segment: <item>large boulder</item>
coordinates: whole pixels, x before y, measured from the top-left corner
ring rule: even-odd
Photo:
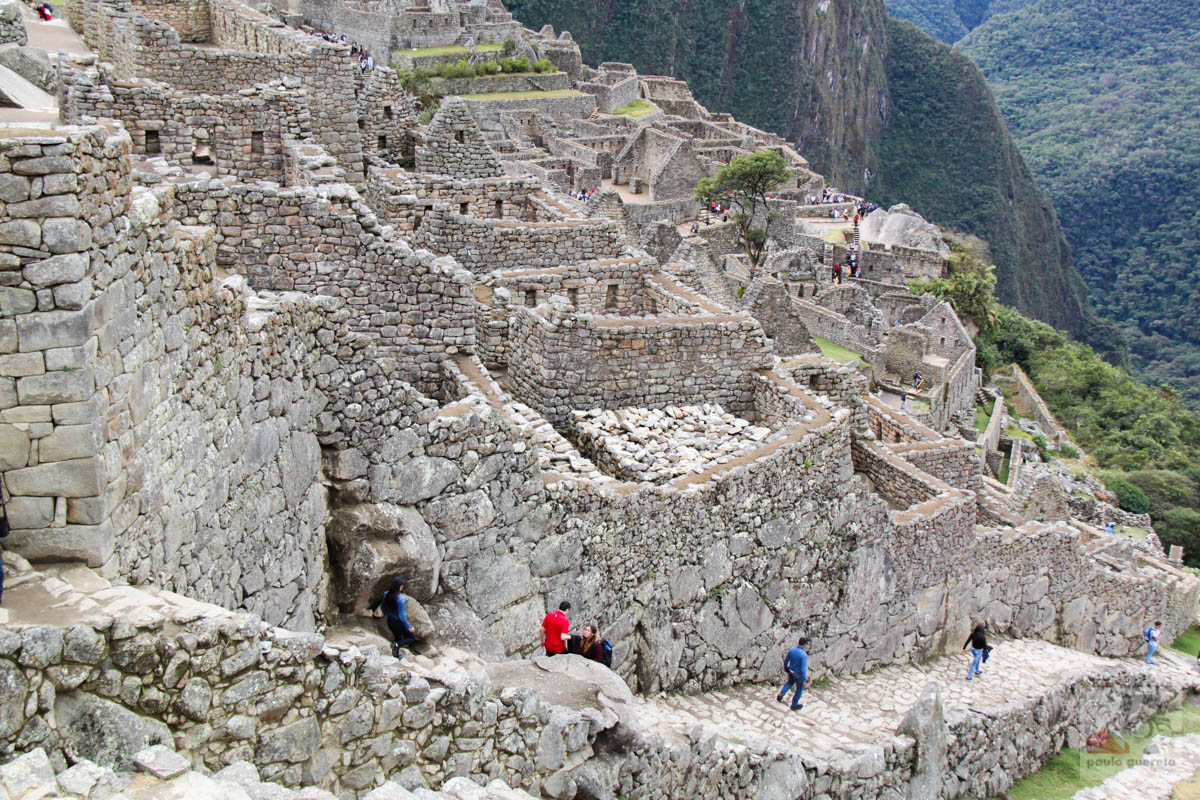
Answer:
[[[436,593],[440,575],[441,560],[433,533],[419,513],[413,507],[385,504],[362,504],[336,509],[326,529],[335,576],[334,587],[336,601],[344,610],[361,611],[377,600],[395,575],[406,579],[405,593],[421,600],[431,599]]]
[[[897,730],[898,734],[911,737],[916,743],[916,761],[907,794],[908,800],[938,800],[942,792],[942,776],[946,773],[948,745],[950,735],[948,726],[945,720],[939,685],[931,682],[923,691],[920,697],[909,709]]]
[[[81,692],[71,692],[57,696],[54,707],[55,719],[65,753],[72,763],[84,759],[117,771],[128,771],[132,769],[134,756],[152,745],[161,744],[173,747],[174,740],[167,726],[160,721],[141,716],[115,703]]]
[[[899,204],[887,210],[879,209],[871,213],[861,222],[860,229],[861,238],[868,243],[888,246],[895,245],[939,252],[944,258],[950,255],[950,248],[943,240],[940,232],[936,226],[928,222],[905,204]]]

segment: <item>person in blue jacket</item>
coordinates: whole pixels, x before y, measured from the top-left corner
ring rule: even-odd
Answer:
[[[791,708],[793,711],[800,710],[803,706],[800,702],[803,690],[807,685],[807,666],[808,656],[805,648],[809,643],[809,638],[801,637],[796,646],[787,651],[783,661],[783,666],[789,678],[776,698],[778,702],[785,703],[788,692],[795,686],[795,694],[792,700]]]
[[[404,658],[399,651],[401,647],[410,645],[416,641],[415,630],[406,618],[406,608],[407,602],[403,592],[405,583],[403,577],[395,576],[390,587],[370,610],[382,612],[393,638],[391,649],[393,656],[399,659]]]

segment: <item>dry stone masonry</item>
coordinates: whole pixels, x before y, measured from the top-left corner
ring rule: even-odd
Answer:
[[[982,384],[971,336],[948,305],[907,292],[906,279],[943,274],[946,259],[936,232],[904,206],[873,214],[862,231],[841,219],[856,203],[826,184],[785,141],[700,106],[683,82],[612,63],[588,68],[567,32],[524,30],[497,1],[393,0],[374,4],[321,0],[252,8],[236,0],[68,0],[79,52],[9,60],[57,97],[58,122],[0,121],[0,458],[12,531],[3,554],[8,580],[0,612],[0,784],[9,795],[286,797],[354,800],[704,798],[958,797],[992,795],[1103,726],[1117,731],[1178,703],[1200,683],[1170,655],[1161,671],[1135,665],[1149,620],[1176,636],[1194,621],[1200,581],[1165,557],[1145,517],[1117,516],[1099,486],[1063,473],[1011,432],[1004,402]],[[782,154],[790,176],[771,200],[766,258],[752,270],[733,225],[706,218],[692,188],[730,159],[766,148]],[[426,124],[403,69],[505,55],[549,60],[558,71],[443,88],[493,90],[444,99]],[[615,645],[612,669],[573,656],[543,657],[540,619],[562,600]],[[803,717],[769,704],[783,648],[808,635],[815,686]],[[987,622],[1008,676],[969,690],[948,661],[975,622]],[[369,610],[399,573],[421,643],[397,661]],[[1011,388],[1045,433],[1060,433],[1019,372]],[[1147,529],[1145,543],[1097,529],[1107,520]],[[838,363],[818,354],[826,339],[857,354]],[[854,256],[863,272],[835,281],[832,267]],[[983,435],[972,427],[978,402],[994,404]],[[637,98],[652,107],[640,120],[618,112]],[[352,41],[374,54],[373,70],[350,54]],[[21,40],[0,6],[0,38]]]

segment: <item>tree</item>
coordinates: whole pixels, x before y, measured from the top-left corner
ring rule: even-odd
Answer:
[[[970,235],[947,232],[944,236],[952,251],[946,274],[942,277],[926,281],[917,281],[910,284],[910,290],[917,294],[930,293],[940,300],[948,301],[960,318],[971,321],[982,333],[991,330],[996,318],[994,291],[996,278],[987,244],[976,237]]]
[[[694,197],[703,202],[718,202],[734,210],[731,219],[738,227],[752,269],[758,265],[768,240],[765,228],[753,227],[759,208],[767,209],[768,195],[782,183],[790,179],[791,174],[783,157],[777,151],[760,151],[755,153],[739,156],[719,169],[716,176],[702,179],[697,184]]]

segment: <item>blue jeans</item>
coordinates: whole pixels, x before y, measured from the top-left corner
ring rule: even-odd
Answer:
[[[1156,641],[1148,641],[1148,650],[1146,656],[1146,663],[1151,664],[1157,663],[1153,659],[1154,654],[1159,647],[1159,643]]]
[[[971,680],[979,670],[985,650],[981,649],[972,648],[973,659],[967,675],[967,680]]]
[[[792,701],[792,707],[795,708],[799,706],[803,690],[804,678],[798,673],[794,673],[788,672],[788,679],[780,693],[780,697],[786,699],[786,694],[795,686],[795,694]]]

